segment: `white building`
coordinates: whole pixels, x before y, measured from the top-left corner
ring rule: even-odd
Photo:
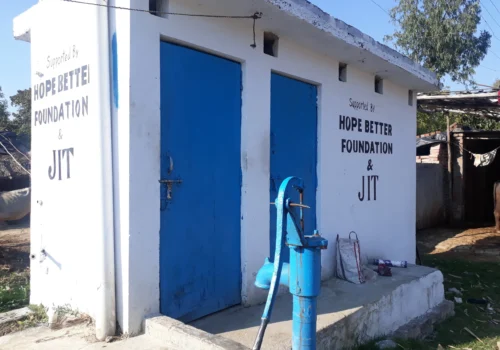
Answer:
[[[304,178],[306,187],[305,203],[313,207],[306,218],[306,230],[316,229],[331,242],[322,255],[323,278],[333,277],[335,235],[359,234],[363,256],[415,261],[416,180],[415,176],[416,92],[437,89],[436,75],[304,0],[162,0],[81,0],[91,4],[44,0],[14,20],[14,37],[31,42],[33,107],[32,172],[32,275],[31,302],[52,306],[68,304],[96,318],[98,338],[113,332],[116,320],[124,332],[139,334],[145,316],[159,312],[186,322],[240,303],[247,305],[261,302],[266,294],[253,286],[255,275],[270,252],[274,225],[271,203],[281,180],[292,175]],[[151,5],[171,14],[154,15],[148,12]],[[248,18],[223,18],[179,15],[243,16]]]

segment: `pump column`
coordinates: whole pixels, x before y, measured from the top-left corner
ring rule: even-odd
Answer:
[[[317,297],[320,293],[321,281],[321,249],[326,249],[328,241],[320,236],[316,233],[312,236],[308,236],[304,237],[305,247],[290,247],[290,287],[290,293],[293,294],[293,323],[292,350],[316,350],[316,341]]]

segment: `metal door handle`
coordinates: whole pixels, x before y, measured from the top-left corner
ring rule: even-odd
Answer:
[[[174,166],[173,158],[171,156],[167,156],[169,157],[169,163],[170,163],[169,165],[168,174],[171,174],[173,170]]]

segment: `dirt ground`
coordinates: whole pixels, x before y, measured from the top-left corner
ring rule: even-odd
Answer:
[[[417,243],[421,254],[444,255],[471,261],[483,261],[500,262],[500,233],[497,233],[494,227],[485,227],[483,228],[460,229],[454,228],[435,228],[423,230],[417,232]]]
[[[29,255],[30,253],[30,229],[28,224],[22,225],[13,225],[0,229],[0,270],[12,272],[23,272],[29,269],[30,263]]]

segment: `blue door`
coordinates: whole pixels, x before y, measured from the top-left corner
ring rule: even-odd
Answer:
[[[239,63],[177,45],[161,42],[161,180],[160,279],[160,308],[162,314],[187,322],[240,303],[241,297],[240,227],[241,171],[240,154],[241,114],[241,68]]]
[[[305,233],[309,235],[316,227],[317,149],[317,87],[313,85],[273,73],[271,77],[271,127],[270,182],[270,198],[273,202],[277,196],[277,191],[282,181],[289,176],[296,176],[304,179],[304,203],[312,208],[304,210],[304,221]],[[270,216],[270,257],[274,258],[276,228],[276,208],[271,205]],[[283,257],[288,263],[289,257],[289,250],[285,249]]]

